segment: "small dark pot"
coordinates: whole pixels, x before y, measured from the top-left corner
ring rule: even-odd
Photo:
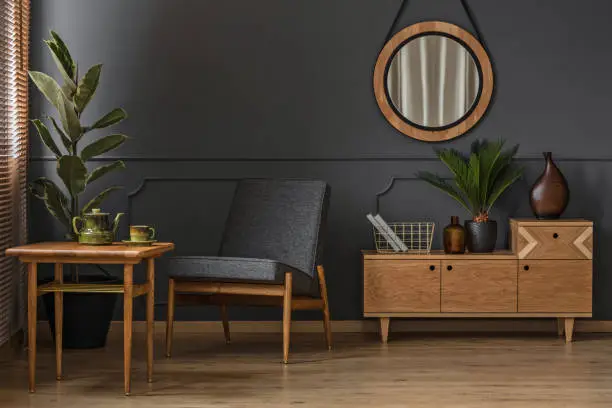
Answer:
[[[113,293],[64,293],[63,306],[64,304],[63,336],[62,340],[63,348],[70,349],[87,349],[104,347],[109,329],[118,295]],[[42,296],[50,328],[55,340],[55,320],[54,293],[49,293]],[[79,283],[122,283],[117,279],[101,275],[97,276],[80,276]]]
[[[495,249],[497,234],[497,225],[496,221],[479,222],[469,221],[465,221],[466,239],[466,245],[469,252],[476,253],[482,253],[491,252]]]

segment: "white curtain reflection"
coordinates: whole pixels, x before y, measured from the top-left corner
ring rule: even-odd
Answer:
[[[396,54],[390,64],[387,79],[387,86],[392,103],[401,114],[413,123],[428,127],[438,127],[450,124],[464,116],[474,103],[478,92],[479,82],[477,66],[470,53],[458,41],[439,35],[427,35],[406,43]]]

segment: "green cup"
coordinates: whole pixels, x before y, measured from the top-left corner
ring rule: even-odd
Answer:
[[[153,240],[155,236],[155,229],[152,227],[144,225],[130,225],[130,240],[134,242],[138,242],[149,241]]]

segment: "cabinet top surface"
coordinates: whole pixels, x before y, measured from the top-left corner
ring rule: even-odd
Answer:
[[[517,260],[517,255],[508,250],[499,250],[489,253],[476,253],[454,254],[447,254],[440,250],[433,250],[429,253],[395,252],[379,252],[375,250],[361,250],[364,259],[368,259],[407,260],[431,260],[435,259],[444,260],[450,259],[455,260],[476,260],[495,259],[500,260],[504,259]]]
[[[539,220],[535,218],[511,218],[510,221],[511,224],[515,223],[524,226],[592,226],[593,222],[589,220],[583,219],[565,219]]]
[[[41,242],[10,248],[6,250],[6,255],[9,256],[48,257],[58,256],[61,257],[106,258],[144,258],[161,254],[174,249],[174,243],[157,243],[150,246],[139,247],[137,246],[130,246],[119,243],[114,243],[111,245],[89,245],[79,244],[75,242]]]

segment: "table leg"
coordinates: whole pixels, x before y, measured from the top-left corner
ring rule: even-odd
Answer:
[[[133,309],[133,264],[125,264],[124,267],[124,385],[125,395],[129,395],[131,388],[131,364],[132,342],[132,331]]]
[[[149,258],[147,261],[147,283],[149,286],[147,297],[146,317],[147,323],[147,380],[150,384],[152,382],[153,370],[154,346],[154,277],[155,271],[154,258]]]
[[[36,357],[36,335],[37,313],[37,263],[32,262],[28,264],[28,274],[27,278],[28,294],[28,362],[29,384],[29,392],[35,392],[35,379]]]
[[[63,347],[62,343],[63,329],[63,292],[54,292],[55,312],[55,336],[56,358],[56,380],[62,380],[62,359]],[[63,265],[59,263],[56,263],[54,272],[55,282],[63,283]]]

